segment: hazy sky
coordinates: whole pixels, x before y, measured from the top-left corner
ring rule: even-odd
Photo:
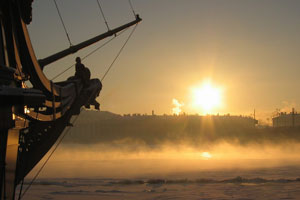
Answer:
[[[210,79],[212,84],[223,89],[223,106],[213,112],[218,113],[250,114],[255,107],[259,113],[270,112],[288,106],[299,108],[300,94],[297,90],[300,67],[300,1],[295,0],[164,0],[132,0],[133,6],[143,19],[130,41],[103,83],[103,90],[99,99],[102,109],[118,113],[150,113],[152,109],[159,114],[172,112],[172,102],[173,98],[185,104],[181,109],[189,114],[197,112],[191,105],[191,95],[190,88],[194,87],[206,79]],[[35,0],[33,7],[33,21],[29,28],[33,44],[38,58],[42,58],[68,47],[68,42],[57,14],[53,1],[43,1]],[[105,26],[95,0],[57,0],[73,45],[107,30]],[[130,31],[121,36],[83,62],[92,71],[92,77],[101,78],[127,37]],[[101,0],[109,25],[113,28],[134,19],[127,0]],[[76,56],[83,56],[102,44],[99,43],[47,67],[45,72],[50,78],[71,65]],[[57,80],[62,80],[75,73],[73,68]]]

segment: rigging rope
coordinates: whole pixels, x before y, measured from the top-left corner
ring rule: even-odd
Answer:
[[[134,15],[135,17],[136,15],[136,13],[133,7],[131,0],[128,0],[129,4]]]
[[[110,70],[121,53],[131,37],[136,29],[138,24],[137,24],[132,31],[121,48],[116,56],[110,65],[101,79],[102,82]],[[80,60],[82,60],[86,59],[88,57],[99,50],[100,49],[110,42],[118,36],[119,36],[127,30],[129,29],[127,28],[114,37],[109,40],[97,48],[89,53]],[[69,70],[76,65],[74,64],[72,64],[72,65],[52,78],[51,80],[54,80]]]
[[[96,49],[92,51],[86,55],[82,58],[80,59],[82,60],[86,59],[88,57],[93,54],[100,49],[116,38],[118,36],[125,32],[128,28],[124,30],[114,37],[104,43]],[[74,64],[71,65],[71,66],[66,69],[55,76],[50,80],[52,81],[57,78],[70,69],[76,65]]]
[[[24,182],[24,178],[23,177],[20,190],[18,198],[18,200],[21,200],[21,196]]]
[[[111,69],[117,59],[121,53],[131,37],[136,29],[138,25],[137,23],[135,26],[128,37],[123,45],[114,59],[109,67],[106,71],[102,78],[101,77],[101,82],[102,82],[108,73]]]
[[[83,60],[92,54],[95,53],[95,52],[103,47],[115,38],[114,36],[113,38],[112,38],[96,49],[91,52],[84,57],[80,59]],[[53,80],[57,78],[69,70],[76,65],[74,64],[72,64],[72,65],[57,75],[52,78],[51,80]]]
[[[109,32],[110,29],[105,16],[102,8],[100,4],[99,0],[96,0],[100,11],[102,15],[104,21]]]
[[[113,40],[118,36],[119,36],[127,30],[129,28],[127,28],[121,32],[113,37],[109,40],[104,43],[100,46],[94,50],[92,51],[82,58],[80,59],[82,60],[86,59],[88,57],[99,50],[107,44]],[[69,70],[76,65],[74,64],[72,64],[72,65],[63,71],[59,73],[59,74],[55,76],[51,79],[52,81],[60,76]]]
[[[102,81],[110,70],[117,59],[125,46],[133,33],[135,30],[137,26],[138,25],[136,25],[123,45],[115,58],[111,64],[108,69],[105,73],[101,80]],[[115,37],[112,38],[99,47],[88,54],[81,59],[82,60],[83,60],[97,51],[103,47],[108,43],[114,39],[118,36],[122,34],[126,29],[119,34],[115,34]],[[59,16],[63,26],[68,39],[70,44],[71,47],[72,45],[68,33],[61,15],[57,4],[56,1],[57,0],[53,0],[57,9]],[[100,11],[104,21],[108,30],[109,32],[110,30],[110,29],[105,16],[102,8],[100,4],[99,0],[96,0]],[[63,71],[52,78],[51,80],[53,80],[57,78],[70,69],[76,65],[74,64],[72,64],[72,65]],[[131,0],[128,0],[129,4],[134,15],[136,18],[136,14],[133,7]]]
[[[60,20],[62,24],[66,35],[69,42],[70,46],[72,46],[72,44],[68,33],[65,25],[62,17],[57,4],[56,1],[57,0],[53,0],[57,10],[58,14],[60,18]]]
[[[26,193],[30,188],[33,183],[36,179],[47,163],[58,147],[67,134],[71,129],[70,125],[66,131],[65,131],[60,139],[57,143],[56,145],[45,161],[41,167],[31,181],[21,196],[20,200],[22,198],[23,198]],[[74,125],[77,120],[79,116],[78,114],[74,120],[73,120],[72,124]],[[82,109],[82,107],[80,111],[81,113]]]

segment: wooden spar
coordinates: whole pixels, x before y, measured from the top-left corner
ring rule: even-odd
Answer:
[[[47,65],[52,63],[64,57],[77,52],[77,51],[95,43],[106,38],[116,34],[117,33],[125,29],[138,23],[143,20],[138,16],[140,15],[136,15],[136,19],[134,21],[130,22],[112,30],[110,30],[106,32],[95,37],[80,43],[76,45],[71,46],[68,48],[52,55],[38,61],[42,69]]]

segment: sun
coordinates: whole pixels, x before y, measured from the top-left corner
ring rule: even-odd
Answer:
[[[201,86],[195,87],[192,89],[193,103],[193,107],[198,110],[200,109],[203,113],[204,114],[213,114],[211,113],[215,110],[213,109],[219,108],[222,104],[222,91],[221,89],[217,87],[212,85],[210,81],[205,81]]]

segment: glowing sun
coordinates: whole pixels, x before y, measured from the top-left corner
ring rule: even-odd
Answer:
[[[204,113],[205,114],[211,114],[212,110],[219,107],[222,105],[222,91],[221,89],[214,86],[209,82],[207,81],[208,82],[204,82],[200,87],[196,87],[192,89],[193,99],[193,104],[196,109],[202,108],[201,109]]]

